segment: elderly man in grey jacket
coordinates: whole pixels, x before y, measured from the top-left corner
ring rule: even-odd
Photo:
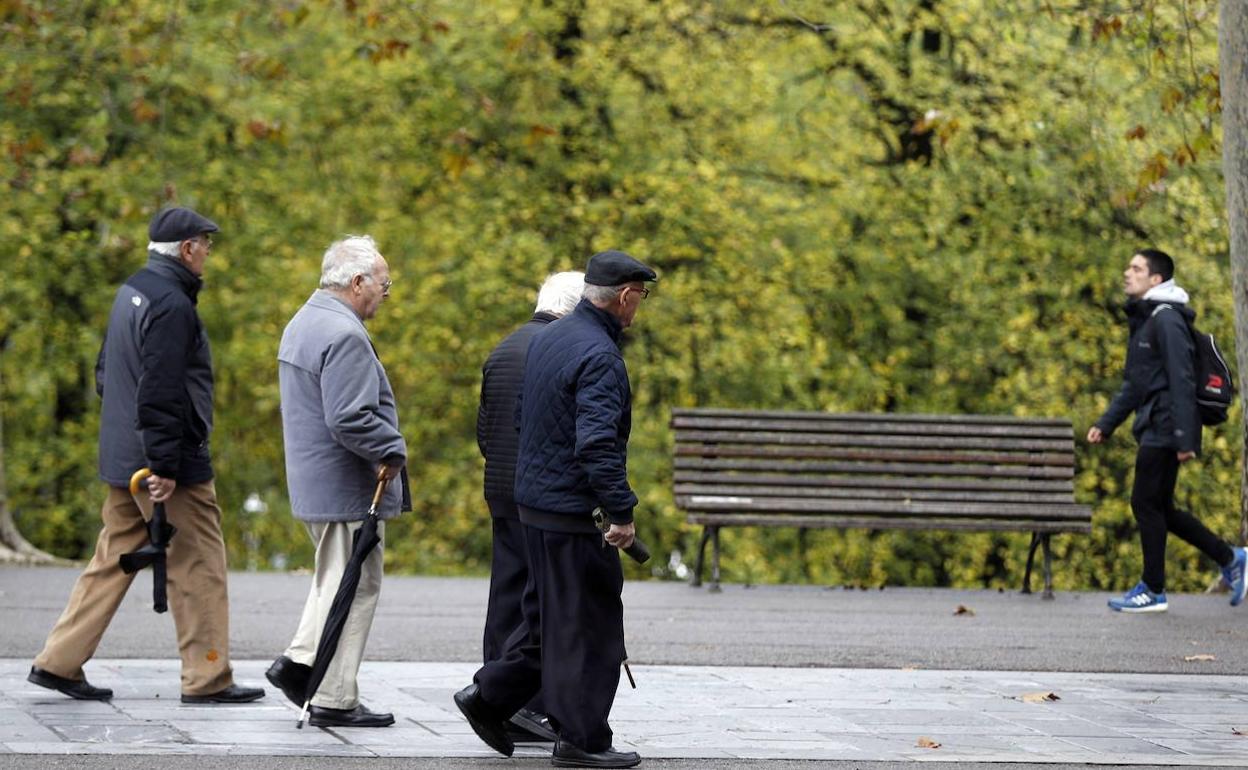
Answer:
[[[319,638],[352,548],[352,537],[367,514],[379,479],[391,480],[378,508],[384,545],[384,521],[411,507],[405,472],[406,446],[399,429],[394,394],[363,323],[373,317],[390,291],[389,267],[370,236],[350,236],[331,245],[324,255],[320,286],[287,324],[278,351],[281,406],[289,493],[293,514],[305,524],[316,548],[313,581],[297,631],[285,653],[270,666],[266,677],[298,706],[302,702]],[[372,712],[359,702],[357,674],[375,611],[383,573],[380,544],[363,564],[360,583],[335,655],[324,679],[311,702],[310,723],[315,726],[385,727],[394,723],[392,714]]]

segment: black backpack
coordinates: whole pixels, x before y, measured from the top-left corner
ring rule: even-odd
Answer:
[[[1202,425],[1217,425],[1227,421],[1229,408],[1234,399],[1236,390],[1230,369],[1216,345],[1213,335],[1198,330],[1188,321],[1187,327],[1192,337],[1194,348],[1194,372],[1196,383],[1196,399]],[[1154,315],[1163,308],[1174,309],[1169,304],[1162,304],[1153,310]]]

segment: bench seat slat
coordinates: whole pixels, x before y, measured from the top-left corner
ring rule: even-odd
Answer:
[[[1041,520],[1090,518],[1089,508],[1077,504],[931,501],[926,500],[838,499],[824,499],[781,497],[754,497],[730,495],[692,495],[676,497],[677,504],[686,511],[721,512],[855,513],[902,517],[1013,518]]]
[[[947,490],[1065,492],[1068,496],[1073,495],[1073,483],[1068,479],[1032,479],[990,478],[986,479],[913,477],[801,475],[773,473],[737,473],[727,474],[715,471],[689,470],[677,470],[674,476],[674,483],[704,483],[751,484],[784,487],[845,488],[943,489]]]
[[[999,465],[1056,466],[1074,467],[1073,454],[1037,453],[968,452],[908,449],[847,449],[823,447],[759,446],[677,446],[677,456],[776,458],[816,458],[864,461],[880,461],[932,463],[977,463]]]
[[[1014,531],[1050,533],[1065,532],[1078,532],[1087,533],[1091,531],[1091,521],[1051,521],[1016,519],[991,520],[941,519],[904,519],[864,516],[766,515],[699,513],[690,513],[687,520],[692,524],[723,526],[783,526],[801,528],[842,528],[919,530]]]
[[[825,420],[871,422],[934,423],[1070,427],[1070,421],[1062,418],[1046,418],[1016,417],[997,415],[965,415],[904,413],[837,413],[806,411],[736,409],[725,408],[688,407],[672,409],[672,418],[727,418],[751,420],[763,419],[787,421],[816,421]]]
[[[730,430],[690,430],[678,429],[675,434],[677,446],[704,444],[768,444],[855,447],[946,449],[957,449],[1017,452],[1052,452],[1072,454],[1071,438],[1010,438],[956,435],[952,436],[919,436],[895,434],[816,432],[793,432]]]
[[[960,463],[941,464],[923,463],[821,462],[800,462],[677,457],[673,461],[676,470],[697,470],[782,471],[794,473],[809,473],[832,474],[837,473],[997,477],[1052,478],[1073,478],[1073,467],[1045,467],[989,466]]]
[[[982,423],[918,422],[911,423],[894,421],[874,423],[860,420],[789,421],[740,419],[724,420],[673,419],[672,427],[677,430],[693,428],[701,429],[841,433],[924,436],[966,436],[1043,439],[1073,439],[1071,425],[1033,425]]]
[[[973,502],[1013,502],[1070,503],[1070,492],[1028,492],[866,488],[778,487],[702,484],[679,484],[674,485],[674,494],[679,497],[694,495],[742,496],[751,497],[785,497],[899,500],[904,499]]]

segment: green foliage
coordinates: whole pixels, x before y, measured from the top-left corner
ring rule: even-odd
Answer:
[[[323,247],[346,232],[371,232],[390,261],[396,288],[371,328],[395,387],[410,451],[416,511],[387,528],[389,568],[430,573],[484,573],[490,542],[473,431],[480,364],[497,340],[528,317],[539,281],[605,247],[625,248],[658,267],[663,278],[630,333],[626,352],[636,398],[630,473],[642,500],[639,531],[659,555],[697,545],[672,501],[668,409],[688,405],[1071,416],[1080,435],[1115,390],[1125,344],[1118,277],[1133,248],[1152,243],[1175,253],[1205,328],[1231,339],[1222,191],[1218,179],[1212,2],[1139,4],[1113,16],[1049,3],[925,0],[854,3],[523,0],[487,3],[296,0],[261,5],[204,0],[172,7],[158,2],[0,0],[0,176],[9,188],[0,209],[0,249],[11,265],[0,291],[0,342],[9,491],[20,525],[34,543],[67,557],[89,553],[96,526],[94,359],[115,286],[140,265],[147,217],[168,201],[194,206],[222,224],[199,305],[213,341],[218,383],[215,455],[231,563],[308,565],[311,551],[285,500],[275,353],[282,327],[315,286]],[[751,531],[725,532],[728,580],[1007,586],[1019,577],[1027,538],[1015,535]],[[1057,538],[1059,588],[1121,587],[1140,570],[1127,497],[1133,447],[1126,437],[1081,453],[1076,496],[1096,507],[1094,535]],[[1181,495],[1220,533],[1233,533],[1239,441],[1226,426],[1207,433],[1204,459],[1183,473]],[[1175,589],[1203,587],[1210,573],[1189,547],[1174,546],[1170,564]],[[269,505],[262,517],[241,512],[253,491]]]

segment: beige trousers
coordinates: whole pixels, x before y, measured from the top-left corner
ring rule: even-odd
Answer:
[[[378,521],[378,531],[382,539],[362,565],[360,582],[335,653],[322,683],[311,701],[312,705],[337,709],[354,709],[359,703],[357,676],[374,616],[383,576],[384,521]],[[295,662],[311,666],[314,662],[316,650],[331,606],[352,551],[352,535],[364,522],[343,522],[311,523],[305,525],[316,547],[313,580],[297,630],[285,655]]]
[[[229,658],[228,599],[225,548],[221,533],[221,513],[216,500],[214,483],[179,486],[165,505],[167,520],[177,529],[167,551],[167,592],[181,659],[181,691],[188,696],[216,693],[234,683]],[[75,584],[66,607],[33,664],[55,675],[76,680],[84,680],[83,665],[93,656],[102,637],[135,577],[124,573],[119,566],[119,555],[139,549],[149,541],[146,522],[151,517],[151,504],[146,492],[134,499],[126,489],[110,487],[101,514],[103,523],[92,559]],[[150,587],[150,576],[140,583]]]

